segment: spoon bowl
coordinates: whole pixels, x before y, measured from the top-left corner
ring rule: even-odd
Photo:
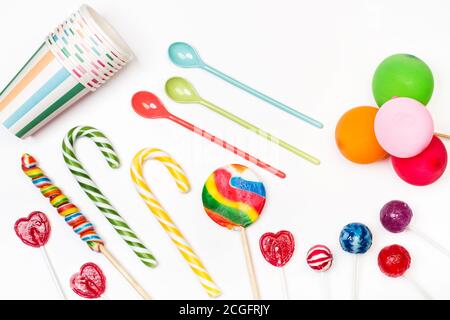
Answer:
[[[182,42],[175,42],[169,47],[168,52],[170,60],[176,65],[180,67],[187,68],[198,68],[204,66],[204,63],[197,52],[193,47],[186,43]]]
[[[166,81],[165,88],[166,93],[170,98],[176,102],[181,103],[200,103],[202,100],[194,87],[190,82],[183,78],[179,77],[174,77]]]
[[[164,118],[168,118],[170,115],[169,111],[166,109],[164,105],[157,96],[149,92],[144,91],[140,91],[133,95],[132,100],[132,105],[135,112],[141,116],[145,118],[153,119]]]

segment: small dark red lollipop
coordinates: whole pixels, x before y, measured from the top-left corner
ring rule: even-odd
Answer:
[[[76,273],[71,277],[70,281],[70,285],[73,291],[78,295],[84,298],[93,299],[98,298],[105,292],[106,286],[106,279],[102,271],[99,266],[92,262],[84,264],[80,269],[80,272]]]
[[[288,231],[281,231],[275,234],[273,233],[264,233],[260,239],[260,248],[265,260],[274,266],[279,267],[283,267],[291,258],[293,254],[295,247],[295,241],[293,235]]]
[[[48,241],[51,229],[50,224],[47,217],[44,213],[36,211],[31,213],[28,217],[17,220],[15,224],[14,229],[17,235],[26,245],[38,248],[45,245]]]
[[[403,275],[410,267],[411,259],[409,252],[403,247],[399,245],[394,244],[386,247],[381,250],[378,256],[378,264],[381,271],[385,274],[390,277],[399,277]]]

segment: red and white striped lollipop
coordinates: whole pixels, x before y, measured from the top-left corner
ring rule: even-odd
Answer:
[[[329,270],[332,265],[333,260],[333,256],[330,249],[326,246],[322,245],[315,245],[308,251],[306,259],[307,263],[312,270],[321,271],[325,271]]]

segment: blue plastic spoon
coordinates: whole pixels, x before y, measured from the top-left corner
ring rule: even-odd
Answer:
[[[206,64],[200,57],[194,48],[188,44],[183,42],[175,42],[170,46],[168,51],[171,61],[177,66],[185,68],[199,68],[207,71],[215,75],[233,85],[251,94],[300,119],[318,128],[323,128],[323,124],[320,122],[286,105],[252,88],[223,73],[220,71]]]

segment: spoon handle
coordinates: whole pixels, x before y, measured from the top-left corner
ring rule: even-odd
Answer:
[[[267,102],[280,109],[308,123],[318,128],[323,128],[323,124],[320,122],[292,108],[248,86],[235,79],[212,67],[208,65],[203,65],[202,68],[210,73],[215,75],[229,83],[257,97],[262,100]]]
[[[299,156],[308,161],[316,165],[320,165],[320,160],[313,156],[301,150],[282,140],[259,128],[250,123],[243,119],[215,105],[210,102],[205,100],[201,100],[200,103],[215,112],[229,119],[261,136],[273,143],[274,143]]]
[[[284,179],[287,175],[283,172],[260,160],[247,153],[211,134],[178,117],[174,115],[170,115],[169,119],[184,127],[193,132],[203,137],[229,151],[230,151],[239,156],[277,176]]]

